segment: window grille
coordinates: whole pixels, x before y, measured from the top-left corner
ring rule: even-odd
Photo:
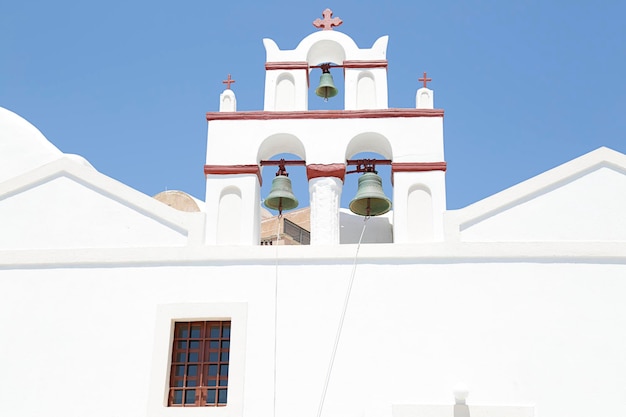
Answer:
[[[227,402],[228,376],[230,345],[230,321],[206,321],[202,322],[175,322],[174,336],[170,374],[170,384],[168,406],[192,407],[203,406],[225,406]]]
[[[285,218],[284,220],[284,233],[289,236],[295,241],[303,245],[310,245],[310,232]]]

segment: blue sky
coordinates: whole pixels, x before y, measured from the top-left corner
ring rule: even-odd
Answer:
[[[419,76],[427,70],[435,96],[435,107],[446,110],[444,122],[448,209],[463,207],[603,145],[626,154],[626,2],[622,1],[414,1],[311,1],[243,1],[219,2],[192,0],[176,2],[120,1],[96,2],[60,0],[4,2],[0,15],[2,63],[0,67],[0,105],[20,114],[41,130],[47,138],[64,152],[82,154],[100,171],[151,196],[166,189],[179,189],[203,199],[206,128],[205,112],[218,110],[218,101],[227,73],[233,74],[239,110],[262,110],[265,54],[262,38],[274,39],[281,49],[293,49],[302,38],[316,30],[311,24],[327,6],[345,22],[338,30],[351,36],[361,48],[370,47],[379,36],[389,35],[389,107],[414,108]],[[306,205],[307,186],[295,173],[293,179],[300,200]],[[273,174],[267,168],[263,175],[268,186]],[[346,189],[343,207],[352,192]]]

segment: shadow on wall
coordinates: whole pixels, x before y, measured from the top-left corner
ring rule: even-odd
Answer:
[[[455,404],[454,407],[453,416],[456,417],[470,417],[470,413],[469,408],[466,404]]]
[[[392,211],[383,215],[375,217],[370,217],[365,223],[365,217],[356,215],[352,213],[347,209],[340,209],[340,244],[357,244],[365,225],[365,231],[363,235],[362,243],[393,243],[392,223],[391,221]]]

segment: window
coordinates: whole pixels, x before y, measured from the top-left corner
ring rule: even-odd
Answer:
[[[192,322],[175,322],[169,387],[168,406],[192,407],[207,406],[225,406],[227,402],[228,380],[230,349],[230,337],[231,321],[196,321]]]

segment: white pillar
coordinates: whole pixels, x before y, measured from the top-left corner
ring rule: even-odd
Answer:
[[[340,223],[339,212],[343,182],[340,178],[334,177],[319,177],[309,180],[310,204],[311,245],[331,245],[340,243]]]
[[[260,241],[260,193],[259,168],[257,164],[236,166],[220,165],[205,165],[206,183],[206,245],[258,245]]]

